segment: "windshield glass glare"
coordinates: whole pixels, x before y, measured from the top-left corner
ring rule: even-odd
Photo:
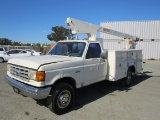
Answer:
[[[83,53],[85,47],[85,43],[81,42],[60,42],[56,44],[51,51],[50,50],[48,54],[53,55],[59,55],[70,56],[77,57],[81,57]]]

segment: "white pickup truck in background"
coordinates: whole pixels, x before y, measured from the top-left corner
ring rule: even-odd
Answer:
[[[50,110],[57,114],[62,114],[68,112],[72,106],[74,102],[76,91],[76,89],[104,80],[115,81],[119,80],[123,78],[122,82],[126,85],[130,85],[132,80],[132,75],[137,73],[141,71],[142,67],[142,50],[128,49],[136,46],[132,44],[130,46],[126,45],[126,49],[118,50],[104,50],[101,39],[94,38],[95,33],[89,35],[86,29],[89,29],[88,25],[92,28],[91,33],[96,32],[94,31],[92,32],[97,26],[70,18],[68,18],[66,24],[72,29],[72,33],[75,33],[83,31],[83,33],[87,33],[89,36],[89,40],[67,40],[58,42],[49,52],[48,55],[31,57],[21,58],[10,59],[8,62],[6,79],[8,83],[12,86],[15,92],[35,99],[42,99],[47,98],[47,104]],[[133,37],[123,33],[118,32],[114,34],[116,35],[128,38]],[[97,30],[104,31],[110,33],[108,30],[101,28]],[[76,28],[78,25],[82,26]],[[113,34],[113,30],[110,32]],[[72,24],[76,26],[72,26]],[[79,28],[79,30],[76,29]]]

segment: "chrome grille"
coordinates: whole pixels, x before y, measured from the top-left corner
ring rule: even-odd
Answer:
[[[28,81],[29,77],[28,79],[28,74],[29,70],[30,69],[19,66],[14,65],[10,65],[10,73],[15,77],[23,80]]]

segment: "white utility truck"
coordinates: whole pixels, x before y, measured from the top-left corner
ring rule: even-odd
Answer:
[[[57,114],[61,114],[65,113],[70,110],[74,102],[76,90],[77,89],[103,80],[116,81],[124,78],[123,81],[126,85],[130,85],[132,78],[132,74],[141,71],[142,67],[142,50],[135,50],[135,41],[138,39],[134,36],[130,35],[116,31],[98,26],[85,22],[71,18],[67,18],[66,25],[71,29],[73,34],[80,34],[84,33],[88,35],[88,40],[68,40],[60,41],[51,49],[47,55],[42,56],[38,56],[23,58],[18,58],[12,59],[8,61],[7,70],[6,80],[13,88],[14,92],[36,99],[43,99],[47,98],[47,104],[50,110]],[[97,31],[115,35],[120,37],[125,38],[126,44],[126,48],[119,50],[103,50],[102,39],[96,37]]]

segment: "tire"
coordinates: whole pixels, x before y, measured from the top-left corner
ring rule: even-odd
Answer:
[[[2,58],[0,58],[0,63],[4,62],[4,59]]]
[[[70,85],[66,83],[60,83],[54,86],[55,87],[51,93],[51,97],[50,95],[47,99],[47,105],[50,110],[56,114],[60,115],[65,113],[69,111],[73,105],[75,97],[75,93],[73,87]]]
[[[133,80],[132,75],[133,77],[131,68],[129,68],[127,72],[126,80],[126,84],[127,86],[131,85],[131,84]]]
[[[121,84],[124,86],[128,86],[131,85],[131,84],[133,80],[132,76],[132,72],[131,68],[128,68],[127,72],[127,76],[125,78],[121,80]]]

